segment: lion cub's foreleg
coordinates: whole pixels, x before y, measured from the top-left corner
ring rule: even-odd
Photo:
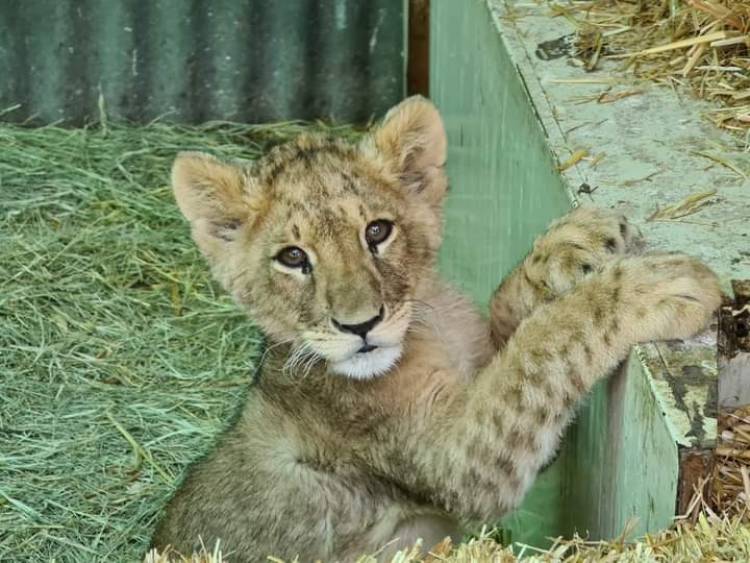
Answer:
[[[542,466],[550,459],[580,400],[627,355],[631,346],[640,342],[688,337],[705,326],[722,299],[717,277],[702,263],[685,255],[661,254],[619,258],[604,267],[603,271],[580,282],[574,290],[539,306],[519,325],[505,346],[468,386],[445,387],[433,402],[427,415],[408,420],[410,427],[403,428],[398,439],[377,459],[384,473],[397,476],[406,488],[417,491],[441,508],[456,515],[488,522],[517,507]],[[397,469],[406,464],[413,469],[405,475]]]
[[[580,207],[552,224],[546,232],[536,240],[532,251],[516,269],[506,278],[493,295],[490,305],[490,326],[492,342],[497,351],[502,348],[520,323],[540,304],[551,300],[569,291],[582,279],[591,273],[600,272],[606,264],[623,255],[639,249],[642,245],[642,239],[639,231],[629,223],[625,217],[607,210],[590,207]]]

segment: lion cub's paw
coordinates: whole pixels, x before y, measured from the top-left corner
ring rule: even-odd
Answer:
[[[592,273],[601,271],[606,265],[624,254],[638,251],[644,246],[643,238],[639,230],[628,222],[625,217],[612,211],[593,207],[580,207],[552,224],[546,234],[536,240],[533,251],[523,264],[528,278],[533,284],[547,292],[549,297],[557,296],[570,290],[582,279]]]
[[[621,300],[623,313],[634,342],[688,338],[706,326],[721,303],[722,295],[718,278],[713,271],[697,259],[681,254],[650,254],[636,257],[626,257],[608,267],[602,277],[602,287],[611,292],[611,298],[615,301]]]

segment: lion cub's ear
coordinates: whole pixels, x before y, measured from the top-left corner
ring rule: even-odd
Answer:
[[[251,180],[246,171],[241,167],[223,162],[209,155],[196,152],[183,152],[178,155],[173,165],[171,178],[176,201],[183,215],[191,222],[193,237],[200,248],[209,259],[214,259],[225,245],[235,239],[240,228],[254,217]]]
[[[446,158],[446,136],[442,120],[435,106],[428,100],[420,96],[412,96],[394,107],[387,113],[382,123],[373,134],[373,140],[378,151],[388,159],[405,186],[417,194],[421,194],[433,203],[441,202],[447,188],[447,184],[443,168]]]

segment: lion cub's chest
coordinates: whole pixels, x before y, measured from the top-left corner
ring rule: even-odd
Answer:
[[[478,369],[488,362],[492,352],[489,341],[487,322],[467,302],[464,307],[454,310],[417,333],[408,344],[407,351],[397,369],[392,373],[378,380],[374,390],[385,405],[410,409],[428,407],[442,388],[470,383]]]

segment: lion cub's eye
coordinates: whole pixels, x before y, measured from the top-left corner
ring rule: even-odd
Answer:
[[[291,246],[282,249],[274,258],[283,265],[290,268],[298,268],[302,269],[303,273],[309,273],[310,269],[310,265],[307,254],[301,249],[297,247]]]
[[[365,231],[365,238],[367,243],[370,248],[373,248],[387,240],[391,234],[393,229],[393,224],[391,221],[383,219],[379,219],[368,224]]]

